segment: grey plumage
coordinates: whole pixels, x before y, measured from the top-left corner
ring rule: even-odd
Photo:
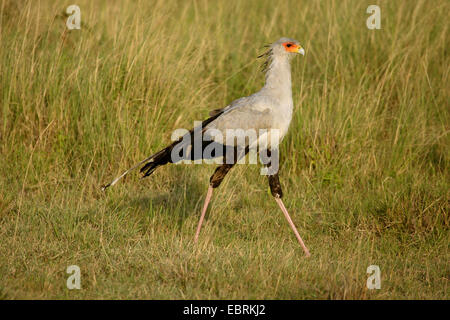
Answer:
[[[266,82],[263,88],[259,91],[247,97],[243,97],[234,101],[224,108],[216,110],[214,112],[223,112],[218,118],[207,125],[206,135],[208,135],[208,129],[215,129],[220,131],[226,141],[226,129],[240,129],[245,130],[254,129],[258,133],[258,139],[265,139],[265,137],[259,135],[259,129],[276,129],[280,130],[280,142],[287,132],[290,123],[292,118],[293,108],[291,81],[291,77],[290,60],[295,52],[287,52],[283,46],[283,43],[292,43],[300,47],[297,40],[286,38],[282,38],[270,46],[268,50],[259,57],[266,57],[265,67],[266,77]],[[270,142],[267,142],[267,146],[270,147]]]

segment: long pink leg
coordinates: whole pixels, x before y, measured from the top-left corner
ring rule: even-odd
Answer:
[[[213,191],[213,187],[210,185],[208,189],[206,197],[202,211],[200,219],[196,232],[194,240],[195,244],[197,242],[198,238],[201,228],[204,218],[206,212],[208,207],[208,205],[212,196]]]
[[[275,197],[275,199],[285,216],[289,223],[291,227],[294,232],[297,239],[302,247],[304,251],[306,256],[309,257],[310,255],[310,253],[308,249],[305,245],[296,228],[282,201],[281,198],[277,197]]]

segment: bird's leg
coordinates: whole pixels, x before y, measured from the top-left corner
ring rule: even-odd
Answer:
[[[205,201],[203,207],[201,215],[197,228],[194,240],[195,244],[197,242],[200,231],[204,218],[206,212],[211,198],[212,197],[213,189],[212,185],[210,185],[208,189]]]
[[[211,198],[212,197],[213,189],[218,187],[228,172],[233,166],[235,164],[223,164],[215,170],[214,174],[211,176],[210,180],[210,184],[207,193],[205,201],[203,207],[201,215],[197,228],[194,240],[195,244],[197,242],[198,238],[204,218],[205,215]]]
[[[295,235],[298,241],[302,247],[304,251],[306,256],[309,257],[310,255],[308,248],[306,247],[295,226],[282,200],[281,199],[283,194],[282,193],[281,185],[280,185],[278,173],[274,173],[276,174],[270,175],[268,176],[271,192],[280,208],[285,216]]]

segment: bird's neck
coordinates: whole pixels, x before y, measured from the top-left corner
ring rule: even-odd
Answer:
[[[289,59],[286,57],[278,57],[274,56],[271,60],[266,73],[264,91],[270,91],[277,96],[282,100],[288,100],[292,101],[291,69]]]

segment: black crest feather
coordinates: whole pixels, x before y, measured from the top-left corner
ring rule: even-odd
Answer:
[[[261,71],[265,73],[268,69],[272,60],[272,49],[270,49],[268,50],[262,54],[257,57],[260,58],[264,58],[266,59],[262,65],[261,68],[262,68]],[[263,47],[270,47],[270,45],[266,45]]]

